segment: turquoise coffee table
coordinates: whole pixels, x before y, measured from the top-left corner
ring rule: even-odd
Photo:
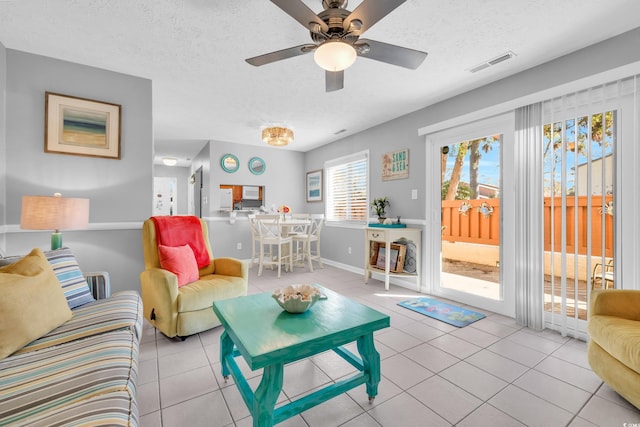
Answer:
[[[375,349],[373,335],[374,331],[391,326],[389,316],[321,287],[328,299],[319,301],[304,314],[288,314],[272,299],[271,292],[213,302],[213,309],[225,329],[221,337],[220,358],[225,379],[231,374],[243,398],[253,417],[253,427],[271,426],[278,423],[364,383],[370,400],[376,396],[380,377],[380,355]],[[315,355],[331,349],[360,371],[356,374],[275,409],[276,401],[282,389],[285,364]],[[262,381],[254,392],[242,374],[235,360],[240,354],[252,370],[263,369]],[[360,358],[341,346],[356,341]]]

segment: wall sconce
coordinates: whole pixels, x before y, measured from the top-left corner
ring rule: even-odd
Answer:
[[[51,250],[62,248],[62,235],[60,230],[72,230],[87,229],[89,220],[89,199],[83,198],[62,198],[59,192],[53,196],[23,196],[22,201],[22,206],[20,228],[31,230],[54,230],[51,236]]]

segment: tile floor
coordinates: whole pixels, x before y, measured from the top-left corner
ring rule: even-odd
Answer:
[[[621,398],[592,373],[587,363],[586,343],[563,337],[552,331],[539,332],[518,326],[514,320],[497,314],[487,313],[487,318],[460,329],[397,306],[397,302],[417,293],[394,285],[387,293],[382,283],[373,279],[365,286],[362,276],[326,265],[312,273],[299,267],[277,279],[275,271],[266,270],[259,278],[255,266],[250,270],[249,293],[266,292],[291,283],[319,283],[391,316],[391,327],[375,333],[376,346],[381,356],[382,379],[376,400],[370,405],[363,385],[278,425],[283,427],[306,426],[386,426],[390,427],[435,426],[617,426],[640,425],[640,412]],[[246,427],[252,425],[252,419],[232,380],[227,383],[221,378],[218,356],[220,327],[191,337],[184,341],[168,339],[146,323],[141,346],[138,385],[138,400],[142,426],[231,426]],[[287,366],[280,401],[285,402],[352,373],[354,368],[332,353],[328,352]],[[245,364],[239,363],[254,390],[259,382],[261,371],[251,372]]]

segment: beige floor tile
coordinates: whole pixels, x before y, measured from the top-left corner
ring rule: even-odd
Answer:
[[[450,427],[451,424],[434,412],[425,406],[412,396],[405,392],[375,407],[368,412],[380,425],[392,427],[400,426],[405,427]]]
[[[209,393],[218,389],[218,384],[213,373],[210,364],[199,368],[195,369],[172,376],[160,379],[160,391],[161,407],[166,408],[204,394]]]
[[[573,414],[531,394],[514,386],[510,385],[488,401],[488,403],[522,423],[528,426],[535,427],[563,426],[568,424],[573,417]]]
[[[233,421],[224,401],[221,391],[219,390],[197,397],[167,408],[162,409],[163,427],[224,427],[232,425]]]
[[[444,378],[484,401],[489,399],[507,386],[507,382],[495,376],[464,361],[462,361],[438,373]]]
[[[435,374],[426,368],[410,359],[402,355],[396,355],[381,362],[381,367],[382,375],[401,388],[405,390],[434,375]]]
[[[525,425],[501,411],[490,405],[485,403],[457,424],[457,427],[476,427],[480,426],[503,427],[523,427]]]
[[[449,426],[453,423],[461,427],[483,426],[564,425],[575,427],[621,425],[625,423],[640,423],[640,412],[614,392],[592,373],[586,360],[586,344],[550,331],[533,331],[518,325],[514,319],[488,312],[488,317],[465,328],[458,328],[399,307],[396,302],[416,296],[415,291],[392,285],[389,291],[384,291],[382,282],[373,279],[365,286],[361,274],[350,273],[328,265],[311,273],[302,268],[284,275],[288,282],[319,283],[391,316],[393,326],[374,333],[375,343],[381,358],[382,377],[376,398],[370,403],[364,384],[282,423],[277,427],[376,427]],[[199,426],[252,427],[252,418],[232,379],[224,382],[218,357],[220,327],[183,340],[167,338],[145,322],[140,350],[138,384],[138,402],[141,426]],[[356,370],[331,351],[286,366],[284,388],[278,400],[278,406],[354,374]],[[268,292],[282,286],[283,281],[267,275],[257,279],[255,268],[250,271],[249,293]],[[257,389],[263,370],[251,371],[240,356],[236,361],[252,389]],[[358,355],[355,342],[344,347]]]
[[[484,403],[484,402],[461,388],[439,376],[434,376],[407,390],[410,394],[422,403],[452,424],[456,424]]]

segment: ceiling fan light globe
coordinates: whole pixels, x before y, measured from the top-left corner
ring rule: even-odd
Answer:
[[[357,55],[356,51],[352,45],[338,40],[334,41],[330,40],[318,46],[314,53],[314,60],[320,67],[328,71],[334,72],[341,71],[351,66],[355,62]]]

